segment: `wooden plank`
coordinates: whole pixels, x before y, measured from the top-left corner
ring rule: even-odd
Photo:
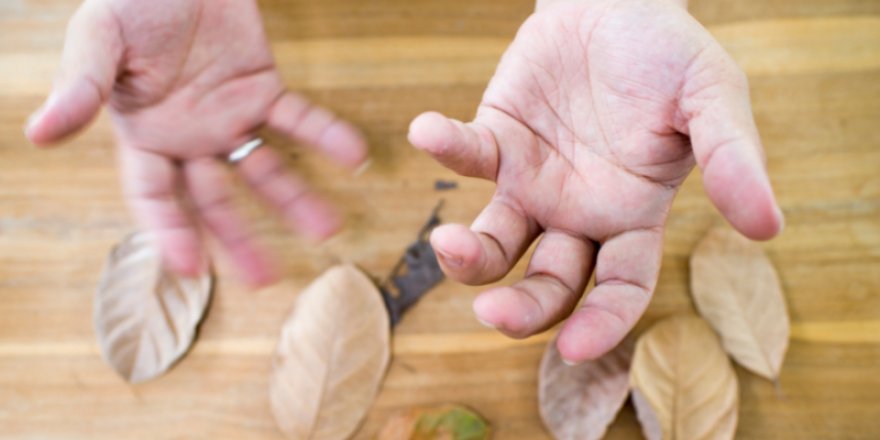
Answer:
[[[0,72],[0,247],[0,438],[279,438],[268,408],[266,378],[277,333],[298,291],[332,263],[348,259],[379,275],[389,269],[439,198],[446,199],[445,220],[467,223],[493,193],[491,184],[456,177],[407,145],[408,122],[422,110],[436,109],[462,119],[470,118],[500,55],[531,8],[531,1],[389,0],[261,1],[285,82],[365,128],[372,147],[373,165],[356,179],[274,135],[267,138],[307,180],[337,204],[349,221],[345,232],[321,246],[313,246],[286,232],[243,191],[240,196],[258,231],[283,263],[284,282],[254,293],[237,283],[233,268],[220,256],[218,290],[199,340],[190,355],[161,380],[138,386],[125,385],[98,357],[91,324],[91,298],[107,249],[133,226],[120,195],[109,120],[103,116],[85,134],[60,150],[41,151],[28,147],[20,129],[29,112],[39,104],[54,74],[66,19],[78,2],[71,0],[0,0]],[[769,383],[738,369],[741,391],[739,438],[876,438],[880,433],[880,378],[880,221],[880,2],[869,0],[693,0],[691,8],[749,72],[755,114],[765,145],[772,179],[787,216],[786,233],[765,246],[780,273],[792,316],[792,344],[782,373],[780,397]],[[356,439],[371,438],[391,413],[407,406],[457,401],[474,407],[493,421],[500,439],[548,439],[537,415],[536,388],[538,361],[551,333],[513,342],[479,326],[469,308],[480,289],[444,282],[414,309],[395,331],[395,357],[379,398]],[[688,255],[707,227],[723,222],[703,193],[698,172],[683,187],[670,216],[658,289],[638,332],[669,313],[693,310],[688,294]],[[640,435],[633,411],[627,405],[607,438],[626,439]],[[458,181],[458,190],[436,194],[432,185],[437,178]],[[525,267],[522,262],[503,283],[515,280]]]

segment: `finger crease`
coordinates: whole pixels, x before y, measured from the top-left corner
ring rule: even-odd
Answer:
[[[285,212],[293,208],[293,206],[297,204],[308,192],[307,190],[303,189],[293,193],[287,198],[280,203],[281,209]]]
[[[645,296],[650,296],[652,289],[645,285],[639,282],[631,280],[627,280],[617,277],[605,279],[597,282],[596,287],[603,286],[627,286],[634,287],[641,292]]]
[[[527,275],[527,278],[532,279],[538,278],[544,280],[549,281],[557,285],[562,288],[568,296],[575,296],[576,289],[569,285],[557,274],[552,273],[547,271],[535,271]]]
[[[307,101],[302,104],[302,108],[300,109],[298,114],[294,117],[294,121],[292,125],[293,129],[292,129],[290,134],[292,135],[299,131],[303,124],[311,113],[316,110],[314,104]]]
[[[495,236],[488,232],[482,232],[482,235],[493,242],[496,247],[504,260],[505,266],[509,267],[511,264],[511,256],[509,256],[505,248],[501,244],[501,243]],[[484,267],[485,269],[485,264],[490,260],[484,258]]]
[[[217,210],[223,211],[233,206],[233,202],[232,198],[228,195],[224,195],[202,202],[196,202],[196,208],[204,212],[219,211]]]
[[[261,176],[251,181],[252,186],[258,189],[262,189],[273,181],[282,177],[284,170],[281,164],[276,163],[270,166],[272,167]]]
[[[628,328],[629,326],[624,318],[617,313],[612,310],[600,305],[597,303],[584,304],[584,309],[592,309],[597,311],[600,313],[610,316],[619,323],[622,328]]]
[[[622,231],[614,234],[609,235],[599,242],[602,244],[605,244],[615,239],[627,234],[632,233],[640,232],[655,233],[662,233],[662,225],[659,226],[652,226],[640,227]]]
[[[336,116],[331,116],[331,117],[322,128],[316,137],[314,141],[316,146],[321,146],[323,141],[327,134],[330,130],[339,120]]]

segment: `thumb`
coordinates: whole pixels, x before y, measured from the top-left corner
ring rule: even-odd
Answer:
[[[25,131],[28,138],[36,145],[45,145],[59,141],[87,125],[97,114],[111,92],[116,76],[123,49],[120,26],[113,13],[106,4],[87,0],[69,22],[60,68],[51,93],[43,105],[29,118]]]
[[[686,121],[685,133],[689,134],[697,162],[702,171],[704,188],[716,207],[735,228],[749,238],[763,240],[772,238],[782,230],[783,216],[774,196],[766,169],[764,153],[751,110],[746,76],[729,56],[718,47],[721,57],[716,57],[707,63],[695,63],[697,75],[687,79],[683,86],[680,107]]]

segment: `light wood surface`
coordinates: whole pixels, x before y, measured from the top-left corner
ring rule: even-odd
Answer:
[[[335,261],[351,260],[377,275],[386,274],[439,198],[445,199],[444,220],[470,222],[490,196],[491,184],[456,177],[410,147],[405,137],[409,120],[425,109],[439,110],[464,119],[470,118],[502,51],[532,7],[532,1],[460,0],[265,0],[261,5],[286,83],[358,123],[369,135],[374,163],[364,174],[354,178],[276,138],[272,141],[315,186],[337,203],[349,219],[346,231],[322,246],[313,246],[288,233],[250,202],[249,211],[284,267],[284,281],[268,289],[250,292],[236,281],[231,267],[220,256],[217,294],[193,351],[164,378],[139,386],[126,385],[100,360],[92,329],[92,297],[102,263],[111,245],[133,227],[121,199],[108,120],[104,117],[64,149],[37,151],[23,139],[22,124],[48,89],[58,58],[66,19],[77,4],[72,0],[0,0],[0,351],[0,437],[36,439],[205,438],[279,438],[266,400],[269,359],[281,324],[299,290]],[[741,389],[739,439],[880,439],[880,0],[693,0],[691,9],[735,56],[750,76],[754,111],[765,143],[772,179],[788,219],[784,235],[765,245],[782,278],[792,318],[792,341],[781,376],[781,396],[768,383],[737,368]],[[381,393],[357,438],[370,439],[393,411],[413,405],[453,402],[471,405],[493,422],[499,439],[548,439],[537,414],[536,387],[538,362],[550,334],[514,342],[479,326],[469,306],[479,289],[445,282],[413,309],[394,332],[394,358]],[[703,193],[696,172],[686,183],[670,215],[660,282],[652,303],[638,330],[671,313],[689,310],[687,256],[709,226],[722,222]],[[628,405],[616,422],[608,438],[639,438],[634,413]],[[438,194],[432,186],[439,178],[458,181],[459,189]]]

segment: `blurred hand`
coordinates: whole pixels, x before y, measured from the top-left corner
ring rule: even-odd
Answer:
[[[365,158],[366,144],[357,130],[328,111],[310,104],[301,96],[286,92],[271,56],[257,6],[254,0],[86,0],[69,24],[61,66],[53,91],[42,108],[31,117],[26,132],[31,141],[39,145],[54,143],[81,129],[108,103],[118,141],[123,184],[128,203],[144,229],[154,232],[167,267],[183,274],[195,274],[203,270],[205,261],[199,225],[216,237],[249,282],[260,286],[274,279],[267,255],[255,244],[246,222],[236,213],[231,201],[231,181],[224,162],[228,153],[253,138],[256,131],[265,126],[314,147],[344,165],[355,166]],[[244,180],[274,208],[289,225],[316,239],[326,237],[336,230],[340,222],[328,205],[308,191],[301,180],[284,170],[280,155],[262,147],[236,166]]]
[[[435,113],[422,114],[410,125],[410,142],[459,174],[493,180],[498,185],[493,198],[471,226],[445,225],[433,231],[431,241],[448,276],[466,284],[484,284],[503,278],[535,239],[541,235],[523,280],[511,286],[492,289],[478,296],[473,308],[481,321],[515,338],[539,333],[568,317],[557,342],[562,356],[571,363],[596,358],[615,346],[643,314],[654,290],[659,272],[665,221],[678,188],[696,164],[702,169],[704,188],[715,205],[736,229],[752,239],[769,239],[780,231],[783,221],[766,172],[761,144],[751,113],[746,77],[710,34],[677,3],[667,0],[595,0],[548,3],[525,22],[501,61],[472,123],[460,123]],[[597,283],[578,310],[573,311],[594,271]]]

